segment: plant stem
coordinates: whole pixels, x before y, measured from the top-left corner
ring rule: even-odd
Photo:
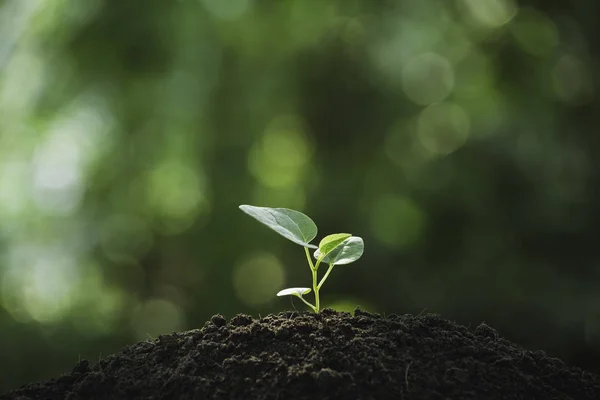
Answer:
[[[311,270],[315,269],[315,268],[312,262],[309,251],[307,247],[304,247],[306,256]]]
[[[316,267],[312,262],[309,251],[307,247],[305,247],[305,251],[309,264],[312,274],[313,285],[313,289],[315,297],[315,305],[313,309],[317,314],[320,309],[319,288],[317,284],[317,270],[321,260],[317,260]]]
[[[296,296],[300,298],[300,300],[301,300],[313,310],[313,311],[318,312],[316,309],[316,307],[307,301],[300,295]]]
[[[313,268],[312,272],[313,282],[313,289],[315,296],[315,312],[318,313],[320,309],[319,288],[317,284],[317,270]]]
[[[327,278],[332,270],[335,264],[330,264],[330,265],[327,271],[317,286],[318,289],[319,287],[319,290],[324,283]]]
[[[316,264],[315,262],[314,268],[317,272],[319,267],[319,266],[322,260],[322,258],[318,258],[320,259],[317,259]]]

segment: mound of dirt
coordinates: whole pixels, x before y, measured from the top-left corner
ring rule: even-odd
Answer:
[[[14,399],[245,399],[438,399],[442,400],[493,399],[562,399],[585,400],[600,399],[600,377],[566,365],[540,351],[528,351],[502,338],[489,326],[482,324],[473,330],[433,315],[380,317],[357,309],[353,315],[326,309],[319,314],[286,312],[256,320],[247,315],[237,315],[229,321],[217,314],[201,329],[161,336],[154,340],[134,344],[92,366],[85,360],[78,363],[70,373],[48,381],[30,384],[0,397],[1,400]]]

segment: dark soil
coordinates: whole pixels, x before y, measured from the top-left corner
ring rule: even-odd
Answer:
[[[442,400],[491,399],[571,399],[575,400],[600,399],[600,377],[566,365],[540,351],[528,351],[502,338],[489,326],[482,324],[472,330],[436,316],[380,316],[357,310],[354,315],[326,310],[319,314],[286,312],[256,320],[240,314],[229,321],[217,314],[201,329],[161,336],[156,340],[139,342],[91,366],[84,359],[71,372],[56,379],[28,385],[4,395],[0,399],[239,399],[438,399]]]

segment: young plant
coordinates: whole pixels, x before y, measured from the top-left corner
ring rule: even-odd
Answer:
[[[303,247],[305,252],[312,275],[312,288],[300,287],[289,288],[279,291],[276,296],[292,295],[299,298],[317,314],[320,310],[320,300],[319,293],[324,283],[335,266],[349,264],[360,258],[364,251],[364,243],[362,238],[345,233],[330,234],[321,240],[318,247],[309,243],[317,236],[317,226],[309,217],[300,212],[285,208],[277,208],[259,207],[247,205],[242,205],[238,207],[244,212],[291,241]],[[319,282],[317,272],[322,263],[329,264],[329,268]],[[315,305],[304,299],[303,295],[308,294],[313,290],[315,297]],[[309,249],[314,249],[313,257],[317,260],[313,263]]]

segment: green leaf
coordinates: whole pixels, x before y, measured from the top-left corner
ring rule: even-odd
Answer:
[[[311,289],[310,288],[296,287],[294,288],[290,288],[284,289],[278,292],[277,295],[278,296],[294,295],[295,296],[302,297],[302,295],[310,293]]]
[[[313,221],[303,213],[293,210],[285,208],[279,208],[259,207],[248,205],[240,205],[239,208],[244,212],[293,242],[303,246],[316,249],[316,246],[309,244],[310,241],[314,239],[317,234],[317,227]]]
[[[319,251],[321,257],[326,255],[337,247],[348,238],[352,236],[351,234],[343,233],[339,233],[337,234],[332,234],[327,236],[323,238],[319,244]]]
[[[329,264],[342,265],[352,263],[361,257],[364,252],[364,242],[362,238],[355,236],[351,236],[345,240],[323,257],[322,262]],[[314,252],[314,257],[318,259],[321,255],[321,251],[319,249]]]

